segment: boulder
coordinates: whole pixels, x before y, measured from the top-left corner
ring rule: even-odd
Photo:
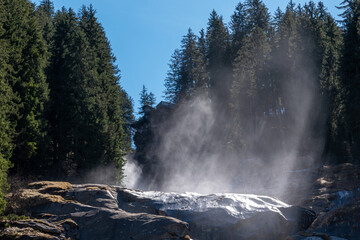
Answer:
[[[271,197],[246,194],[212,194],[182,193],[168,193],[152,191],[139,191],[121,188],[117,188],[119,208],[129,212],[144,212],[173,217],[189,223],[190,229],[190,236],[196,239],[278,239],[293,234],[298,231],[307,229],[315,218],[314,212],[300,207],[291,206]]]
[[[310,227],[308,231],[319,232],[325,232],[330,235],[339,237],[347,239],[360,239],[360,202],[356,201],[358,202],[351,203],[334,209],[320,215],[313,223]]]
[[[18,193],[9,196],[13,210],[19,213],[28,213],[32,217],[39,219],[46,219],[47,222],[61,226],[59,236],[55,239],[84,239],[88,240],[97,239],[186,239],[188,232],[188,224],[175,218],[145,213],[130,213],[118,208],[117,199],[117,193],[111,187],[103,185],[68,185],[64,190],[64,184],[53,182],[38,182],[30,184],[28,188],[20,190]],[[33,226],[33,224],[27,224],[34,230],[31,236],[36,236],[37,232],[39,239],[51,239],[49,234],[51,230],[47,229],[42,225]],[[23,223],[17,221],[13,226],[18,226]],[[50,238],[42,238],[42,235]],[[6,227],[6,232],[10,229]]]
[[[50,222],[46,220],[32,219],[28,219],[26,220],[12,221],[2,220],[0,223],[0,239],[7,239],[11,240],[18,239],[34,239],[55,240],[66,239],[65,232],[63,226],[56,224]]]
[[[319,170],[319,175],[312,187],[313,191],[311,197],[305,200],[302,204],[305,206],[310,208],[319,214],[323,212],[327,212],[334,209],[356,202],[360,201],[360,165],[353,164],[349,163],[344,163],[337,165],[326,165],[322,166]]]
[[[355,240],[360,239],[360,169],[360,165],[351,163],[342,163],[344,164],[330,165],[325,165],[320,167],[317,178],[312,185],[312,191],[310,197],[303,202],[302,205],[316,212],[318,216],[316,219],[307,230],[306,234],[313,234],[304,238],[296,238],[299,239],[319,238],[319,234],[325,239],[351,239]]]
[[[284,239],[309,227],[315,218],[314,212],[301,207],[291,206],[272,197],[249,194],[214,194],[178,193],[134,190],[113,186],[94,184],[82,184],[78,185],[62,182],[37,182],[31,184],[26,188],[8,196],[11,203],[10,208],[19,214],[26,213],[39,220],[18,221],[11,223],[11,227],[3,226],[3,232],[7,232],[7,236],[13,236],[9,233],[23,232],[30,239],[110,239],[190,239],[189,235],[194,239],[237,239],[242,240],[263,239],[269,240],[276,239]]]

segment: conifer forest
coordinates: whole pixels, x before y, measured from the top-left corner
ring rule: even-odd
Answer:
[[[80,176],[99,167],[109,167],[115,171],[114,182],[121,185],[124,177],[125,156],[131,155],[142,169],[142,179],[149,190],[155,186],[164,191],[169,178],[176,174],[167,169],[190,158],[199,160],[191,168],[198,169],[204,167],[215,156],[229,158],[234,169],[243,163],[233,164],[240,159],[254,159],[259,165],[269,166],[280,156],[274,149],[288,150],[300,161],[308,156],[316,156],[314,162],[338,165],[344,163],[360,164],[360,0],[344,0],[338,7],[342,12],[340,16],[331,16],[325,3],[311,0],[302,6],[290,0],[285,9],[279,9],[272,15],[262,0],[241,0],[234,8],[230,22],[224,22],[222,15],[214,10],[209,15],[207,24],[200,32],[194,32],[191,27],[184,33],[171,57],[164,85],[163,105],[155,105],[161,101],[161,96],[156,96],[144,86],[140,94],[140,108],[134,110],[132,99],[122,86],[121,75],[104,28],[97,17],[95,5],[84,6],[80,9],[63,8],[56,11],[52,0],[43,0],[37,5],[28,0],[0,0],[0,216],[6,208],[5,197],[15,179],[69,181],[79,181]],[[160,110],[151,117],[148,113],[162,107],[166,110]],[[207,106],[211,106],[211,122],[208,112]]]

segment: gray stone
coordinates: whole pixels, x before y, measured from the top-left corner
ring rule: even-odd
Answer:
[[[150,191],[138,191],[127,189],[117,188],[117,192],[119,207],[129,212],[144,212],[154,214],[159,214],[176,218],[189,223],[190,227],[190,237],[197,239],[277,239],[308,228],[315,218],[314,212],[298,207],[291,206],[271,197],[246,194],[211,194],[181,193],[169,193]]]

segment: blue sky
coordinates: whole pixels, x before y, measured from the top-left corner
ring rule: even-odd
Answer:
[[[211,11],[215,9],[219,15],[222,15],[225,23],[228,23],[233,12],[239,0],[53,0],[56,11],[63,6],[78,11],[82,5],[88,5],[92,3],[97,12],[97,15],[105,30],[112,47],[113,52],[117,59],[117,64],[121,72],[121,85],[134,100],[135,112],[138,108],[139,95],[143,84],[156,96],[158,103],[162,100],[164,88],[163,84],[168,68],[168,63],[174,50],[179,47],[182,36],[186,34],[190,26],[196,34],[203,28],[206,29],[209,16]],[[341,12],[334,6],[339,6],[342,0],[323,0],[324,4],[336,19],[340,19],[337,15]],[[262,0],[273,14],[278,6],[283,10],[289,1],[275,0]],[[309,1],[299,0],[293,2],[303,4]],[[41,0],[31,0],[38,5]]]

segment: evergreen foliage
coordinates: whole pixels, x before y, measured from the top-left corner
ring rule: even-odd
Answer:
[[[344,0],[342,3],[342,9],[344,9],[342,16],[344,18],[343,23],[345,28],[344,31],[344,45],[341,60],[341,74],[342,76],[340,85],[341,87],[341,105],[340,110],[343,117],[343,129],[338,129],[344,131],[343,139],[347,144],[350,149],[350,157],[360,158],[360,110],[359,106],[360,98],[360,48],[359,50],[360,42],[360,0]]]
[[[130,125],[134,119],[132,101],[127,94],[120,86],[120,75],[111,52],[110,44],[92,6],[82,8],[78,15],[71,9],[63,9],[55,13],[53,3],[49,0],[42,0],[37,8],[28,0],[5,0],[0,2],[0,174],[0,214],[4,208],[3,196],[8,186],[6,181],[9,168],[14,165],[11,172],[26,177],[31,175],[40,178],[58,179],[77,174],[101,165],[111,165],[118,169],[118,180],[122,179],[122,169],[124,164],[123,155],[131,149],[132,132]]]
[[[341,5],[343,22],[340,26],[329,13],[323,3],[310,1],[302,6],[290,1],[284,12],[278,9],[272,18],[262,0],[244,0],[237,5],[228,26],[214,9],[211,13],[206,30],[201,30],[197,36],[190,28],[181,41],[180,48],[175,50],[171,58],[165,84],[165,99],[173,103],[182,104],[200,94],[209,98],[219,110],[215,119],[213,133],[233,151],[245,153],[261,149],[267,154],[286,145],[280,139],[288,144],[298,144],[305,154],[308,150],[304,143],[311,145],[325,136],[324,156],[347,156],[346,160],[356,161],[360,156],[360,83],[360,0],[344,0]],[[109,42],[92,6],[82,8],[78,14],[71,9],[62,9],[55,13],[53,3],[49,0],[42,0],[37,8],[28,0],[1,0],[0,8],[0,214],[4,207],[3,195],[8,187],[6,180],[10,166],[12,174],[32,175],[57,178],[74,175],[101,165],[111,165],[117,168],[121,180],[124,154],[131,150],[131,140],[133,132],[130,126],[134,119],[132,100],[120,85],[120,72],[116,66]],[[144,106],[154,106],[155,95],[142,86],[139,114],[143,114]],[[292,139],[293,126],[305,125],[301,140]],[[311,102],[307,105],[298,92],[311,93]],[[305,112],[303,105],[308,107],[309,116],[304,117],[297,114]],[[225,122],[225,127],[218,127]]]
[[[94,122],[88,125],[95,125],[95,130],[101,132],[101,138],[98,143],[106,144],[101,147],[105,150],[102,154],[104,157],[102,164],[115,163],[118,169],[122,169],[124,163],[122,157],[126,151],[130,150],[131,141],[129,141],[131,134],[129,130],[129,125],[132,118],[132,105],[126,93],[119,85],[120,78],[119,71],[115,63],[115,57],[112,55],[110,45],[105,35],[105,33],[101,25],[94,14],[96,13],[91,4],[89,8],[83,7],[81,14],[80,26],[84,33],[86,39],[89,44],[89,48],[87,52],[90,56],[87,63],[89,68],[87,94],[89,99],[88,108],[94,116],[90,119]]]
[[[205,33],[203,29],[201,29],[199,33],[199,37],[197,38],[195,54],[197,55],[195,56],[194,71],[193,69],[195,82],[194,86],[195,92],[197,92],[206,93],[206,89],[207,89],[209,85],[208,74],[206,70],[207,59],[206,56],[206,42]]]
[[[116,59],[112,56],[109,43],[102,27],[95,15],[95,10],[90,6],[89,8],[83,7],[79,17],[71,10],[63,9],[55,14],[54,21],[55,30],[53,40],[49,80],[52,91],[49,118],[51,124],[52,154],[54,164],[70,175],[82,170],[90,169],[101,164],[105,165],[114,164],[121,171],[124,163],[122,157],[130,147],[129,139],[131,135],[128,125],[131,120],[132,111],[128,109],[132,107],[126,94],[119,85],[119,72],[114,63]],[[126,111],[127,116],[126,123],[124,117]]]
[[[7,41],[4,37],[5,32],[4,25],[6,20],[5,17],[5,7],[3,2],[0,2],[0,96],[1,94],[0,103],[0,216],[5,208],[5,202],[3,199],[5,192],[8,188],[7,179],[7,173],[10,166],[11,166],[10,161],[11,156],[14,146],[12,140],[14,136],[15,130],[15,123],[11,121],[11,117],[16,111],[16,107],[14,101],[15,97],[11,87],[9,84],[7,76],[8,67],[7,63],[8,59],[8,54],[7,50],[8,45]]]
[[[339,26],[322,2],[317,3],[310,1],[302,6],[290,1],[284,12],[278,8],[272,18],[262,0],[246,0],[238,3],[227,27],[215,10],[211,11],[206,33],[203,30],[197,38],[189,33],[183,38],[180,49],[175,51],[170,61],[168,74],[165,80],[165,94],[167,99],[174,103],[179,103],[183,99],[190,99],[197,94],[197,86],[201,86],[220,110],[216,114],[215,125],[227,123],[223,127],[224,137],[219,133],[215,134],[236,153],[256,152],[256,148],[266,151],[258,154],[268,154],[274,150],[297,144],[303,153],[310,151],[312,143],[317,144],[325,137],[324,157],[346,155],[355,160],[359,152],[359,110],[357,106],[359,101],[358,72],[359,20],[359,0],[346,0],[342,3],[343,13],[343,26]],[[292,137],[297,130],[292,126],[304,126],[301,140]],[[310,103],[300,93],[311,95]],[[192,39],[196,39],[195,49]]]
[[[169,64],[170,68],[165,81],[165,98],[171,102],[177,103],[189,98],[196,92],[204,92],[208,85],[206,66],[206,43],[205,34],[203,30],[200,31],[200,37],[197,37],[192,31],[190,27],[187,34],[183,38],[181,42],[181,49],[175,51],[172,57],[171,63]]]
[[[179,49],[176,49],[172,55],[171,58],[169,65],[169,70],[168,70],[164,85],[165,87],[165,92],[164,90],[165,98],[166,100],[172,103],[178,103],[179,101],[179,93],[181,90],[180,82],[181,77],[180,73],[181,63],[181,53]]]
[[[54,4],[49,0],[42,0],[36,10],[36,12],[39,24],[42,30],[43,38],[47,44],[47,48],[51,45],[52,37],[54,29],[53,28],[52,20],[54,13]]]
[[[139,101],[140,105],[138,114],[143,115],[144,113],[145,107],[154,107],[154,105],[156,101],[155,95],[151,92],[148,92],[148,91],[144,84],[142,90],[140,93],[140,97]]]
[[[231,68],[231,62],[229,61],[230,51],[229,47],[230,43],[229,38],[229,32],[224,23],[222,17],[217,14],[215,10],[213,10],[209,17],[206,36],[207,52],[207,68],[209,79],[209,85],[210,93],[214,98],[219,100],[216,102],[225,102],[226,104],[229,95],[229,91],[231,84],[232,77]]]
[[[8,64],[7,79],[17,99],[14,103],[17,105],[17,114],[13,115],[13,119],[16,123],[16,134],[14,138],[14,151],[11,159],[15,166],[16,171],[20,172],[30,168],[36,161],[36,156],[42,146],[46,132],[46,120],[44,114],[44,107],[48,100],[48,95],[49,91],[45,76],[44,69],[46,62],[46,47],[42,38],[42,34],[32,5],[28,0],[22,0],[10,1],[4,0],[5,11],[7,12],[4,27],[5,31],[2,38],[8,42]]]
[[[269,91],[268,79],[266,75],[266,69],[264,64],[269,61],[270,51],[270,47],[268,39],[266,35],[269,29],[270,19],[264,4],[260,1],[245,1],[243,11],[252,15],[245,16],[243,28],[246,35],[242,39],[241,47],[234,62],[234,75],[235,79],[231,89],[232,97],[231,104],[233,112],[235,112],[233,121],[241,128],[234,132],[241,133],[240,137],[235,135],[231,141],[240,142],[239,138],[244,140],[248,146],[252,145],[249,140],[245,140],[245,136],[254,136],[258,131],[260,117],[264,111],[270,108],[267,98]]]

